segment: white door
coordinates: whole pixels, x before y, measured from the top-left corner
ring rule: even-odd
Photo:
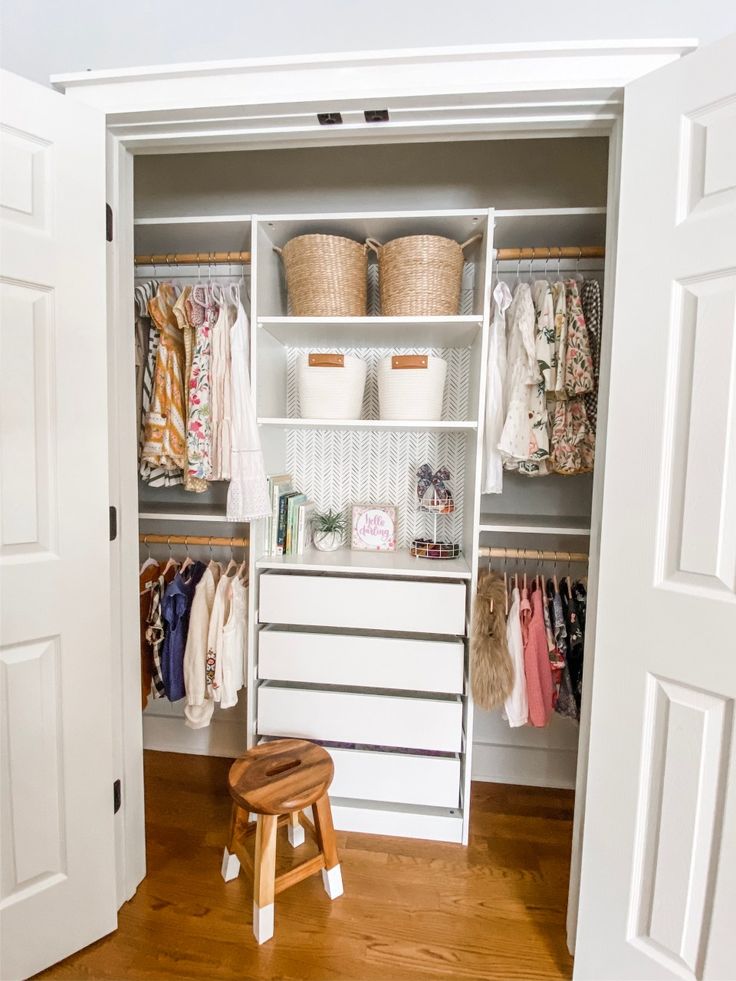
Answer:
[[[111,729],[105,277],[105,128],[103,114],[3,71],[0,77],[0,363],[0,522],[0,736],[2,751],[0,762],[0,978],[29,976],[116,928]]]
[[[625,95],[621,200],[595,667],[575,978],[582,979],[736,978],[736,753],[733,712],[736,695],[736,35],[630,84]]]

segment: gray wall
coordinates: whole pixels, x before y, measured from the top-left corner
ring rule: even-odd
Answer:
[[[555,0],[520,0],[466,0],[457,6],[442,0],[285,0],[214,0],[208,4],[179,0],[2,0],[0,63],[5,68],[44,83],[50,74],[83,70],[261,56],[410,47],[532,41],[639,38],[698,38],[705,43],[736,31],[736,4],[731,0]]]

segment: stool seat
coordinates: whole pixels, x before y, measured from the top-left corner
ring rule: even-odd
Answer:
[[[229,785],[230,795],[238,806],[251,813],[271,815],[280,815],[302,810],[312,805],[326,794],[334,776],[334,764],[327,751],[314,743],[299,739],[281,739],[271,743],[264,743],[251,749],[233,763],[229,773]]]

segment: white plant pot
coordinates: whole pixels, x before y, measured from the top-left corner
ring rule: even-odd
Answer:
[[[314,546],[319,550],[325,552],[331,552],[341,547],[342,543],[342,536],[340,532],[327,532],[315,531],[313,535]]]

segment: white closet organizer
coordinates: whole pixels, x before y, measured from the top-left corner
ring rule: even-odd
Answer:
[[[497,275],[512,283],[520,276],[557,272],[557,262],[495,263],[494,248],[604,242],[606,208],[489,209],[252,216],[241,214],[136,220],[136,254],[250,250],[251,265],[201,263],[179,268],[166,261],[137,269],[138,276],[240,278],[250,299],[252,381],[267,473],[288,473],[319,509],[344,511],[353,503],[392,503],[398,508],[398,551],[387,554],[350,551],[274,556],[267,554],[260,523],[250,527],[250,619],[246,701],[232,710],[217,710],[210,730],[193,733],[182,726],[180,707],[151,702],[145,716],[145,745],[152,748],[231,755],[262,739],[297,735],[324,743],[334,758],[333,809],[337,828],[461,842],[467,840],[470,776],[514,780],[519,754],[550,759],[550,783],[571,783],[577,732],[566,720],[555,720],[548,730],[510,731],[497,713],[473,713],[467,673],[468,623],[477,574],[479,544],[512,544],[521,533],[544,545],[563,547],[590,532],[590,478],[521,478],[510,474],[503,495],[480,497],[481,424],[484,401],[491,283]],[[466,255],[459,315],[444,317],[382,317],[375,259],[369,259],[368,316],[321,318],[291,317],[281,260],[274,249],[308,231],[387,241],[402,234],[436,233],[462,241],[480,232],[482,238]],[[323,350],[355,353],[369,363],[361,420],[324,420],[299,417],[295,364],[298,353]],[[437,353],[449,363],[441,420],[380,421],[374,367],[388,353]],[[188,494],[180,488],[141,488],[141,531],[161,530],[163,523],[185,521],[187,532],[241,534],[244,527],[224,524],[225,484],[214,484],[205,495]],[[415,559],[407,549],[412,538],[427,536],[431,519],[414,505],[415,470],[423,462],[449,467],[456,508],[447,525],[448,536],[463,546],[458,559],[437,561]],[[601,260],[584,260],[585,275],[603,276]],[[570,274],[579,263],[562,259],[561,272]],[[481,763],[472,766],[474,737]],[[502,747],[498,764],[491,747]]]

